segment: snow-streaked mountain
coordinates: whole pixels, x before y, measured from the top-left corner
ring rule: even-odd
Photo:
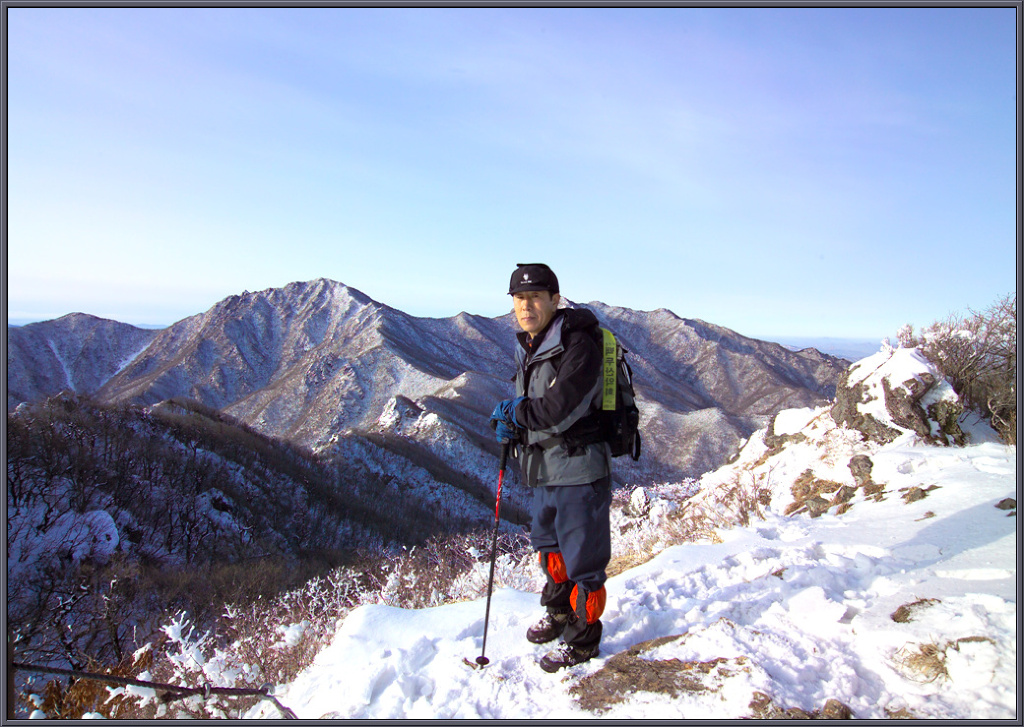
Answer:
[[[223,411],[265,433],[325,451],[352,430],[426,442],[440,438],[439,427],[478,455],[447,463],[474,477],[482,476],[471,461],[496,452],[487,420],[496,401],[511,396],[515,323],[512,314],[490,319],[465,313],[445,319],[417,318],[386,306],[339,282],[320,279],[227,298],[209,310],[158,332],[139,331],[153,337],[147,348],[122,368],[97,370],[95,395],[100,401],[152,404],[172,398],[189,398]],[[647,483],[697,475],[723,463],[747,437],[781,408],[821,405],[831,396],[845,362],[812,350],[794,352],[778,344],[754,340],[702,321],[681,318],[666,310],[644,312],[592,303],[587,305],[630,351],[642,413],[645,455],[639,464],[617,462],[618,479]],[[402,418],[394,416],[399,401],[413,403]],[[418,424],[410,427],[409,416],[414,410]],[[406,434],[394,430],[400,419]]]
[[[9,409],[24,401],[36,400],[68,390],[78,393],[91,393],[97,390],[145,348],[158,333],[154,330],[147,330],[81,313],[73,313],[55,320],[8,328],[7,336],[7,405]]]
[[[395,395],[415,400],[441,392],[453,378],[467,371],[492,371],[511,358],[511,341],[496,351],[496,333],[508,325],[463,314],[451,319],[416,319],[372,300],[356,290],[331,281],[319,280],[265,291],[229,297],[205,313],[180,322],[162,331],[148,351],[110,380],[98,393],[100,400],[152,403],[174,397],[192,398],[225,411],[263,431],[309,445],[321,444],[343,429],[372,427]]]

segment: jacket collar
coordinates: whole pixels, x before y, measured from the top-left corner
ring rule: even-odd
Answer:
[[[520,345],[516,352],[519,361],[534,360],[546,356],[557,350],[561,350],[562,344],[562,329],[565,318],[561,309],[559,309],[546,329],[539,334],[540,341],[535,347],[531,345],[529,334],[523,331],[516,334]]]

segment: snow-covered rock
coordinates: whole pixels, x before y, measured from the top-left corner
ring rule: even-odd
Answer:
[[[898,348],[881,351],[854,364],[840,378],[831,412],[833,419],[838,423],[860,431],[865,438],[881,443],[891,442],[907,432],[912,432],[930,441],[945,444],[962,444],[965,438],[956,420],[964,411],[954,390],[937,369],[918,349]]]

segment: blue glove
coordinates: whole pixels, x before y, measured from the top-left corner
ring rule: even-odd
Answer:
[[[516,419],[515,410],[518,404],[527,398],[521,396],[516,398],[501,401],[496,407],[491,416],[491,426],[495,430],[498,442],[503,443],[518,439],[518,433],[519,425]]]
[[[492,420],[492,425],[495,430],[497,441],[502,444],[512,441],[518,440],[519,434],[518,430],[513,427],[509,427],[504,421],[498,420]]]

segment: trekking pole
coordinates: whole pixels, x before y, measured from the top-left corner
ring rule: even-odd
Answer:
[[[485,656],[487,634],[489,621],[489,616],[495,567],[501,496],[504,475],[510,448],[510,442],[505,440],[502,444],[500,460],[495,511],[495,518],[488,585],[483,638],[483,642],[480,656],[476,658],[476,662],[481,668],[489,663],[489,659]]]

